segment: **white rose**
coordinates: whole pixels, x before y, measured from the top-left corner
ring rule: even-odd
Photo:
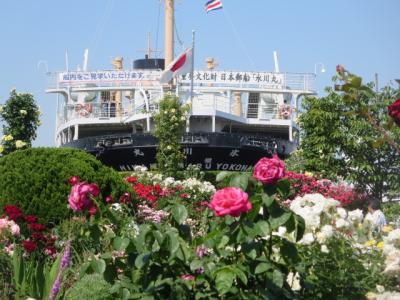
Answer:
[[[309,245],[313,243],[315,239],[314,238],[313,234],[311,233],[306,233],[299,242],[300,243],[304,245]]]
[[[347,217],[347,212],[344,208],[340,207],[338,208],[337,209],[337,214],[341,217],[339,218],[346,219]]]
[[[301,289],[300,280],[300,276],[297,271],[295,274],[293,272],[289,272],[287,276],[286,282],[287,282],[293,291],[298,291]]]
[[[321,245],[321,252],[325,253],[329,253],[329,250],[327,246],[325,245]]]
[[[348,212],[348,219],[355,224],[362,222],[363,218],[363,214],[362,210],[358,209]]]
[[[337,219],[336,222],[336,228],[348,228],[350,225],[351,224],[347,221],[343,219]]]

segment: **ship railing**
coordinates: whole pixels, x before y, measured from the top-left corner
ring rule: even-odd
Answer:
[[[76,104],[72,104],[66,105],[58,111],[58,117],[57,123],[60,124],[68,122],[75,119],[88,119],[92,118],[103,119],[107,119],[124,117],[132,114],[132,108],[125,108],[125,109],[121,106],[114,102],[106,102],[104,103],[94,103]]]

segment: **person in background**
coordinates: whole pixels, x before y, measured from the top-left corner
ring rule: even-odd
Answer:
[[[377,201],[371,201],[368,206],[368,212],[365,218],[368,222],[369,221],[376,231],[377,229],[378,233],[382,228],[384,226],[387,224],[386,219],[383,213],[380,209],[380,203]]]

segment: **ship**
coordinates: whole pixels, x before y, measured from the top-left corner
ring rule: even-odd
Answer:
[[[297,120],[301,107],[301,101],[303,97],[316,94],[314,73],[292,73],[280,72],[276,54],[274,72],[251,71],[217,70],[215,59],[207,58],[204,69],[195,69],[188,74],[182,74],[171,84],[164,84],[160,79],[164,69],[174,61],[174,0],[165,0],[165,58],[153,58],[150,51],[141,59],[136,60],[126,68],[122,57],[115,57],[110,70],[87,70],[87,59],[81,70],[73,71],[68,70],[49,73],[49,80],[46,92],[57,94],[57,111],[55,141],[57,147],[70,147],[82,149],[94,155],[105,164],[121,171],[132,171],[136,165],[150,166],[155,163],[158,140],[153,134],[155,127],[153,117],[158,109],[158,104],[165,95],[172,92],[178,96],[182,104],[191,104],[186,129],[181,138],[182,150],[186,158],[185,164],[197,166],[204,170],[249,171],[259,159],[277,154],[283,159],[297,148],[299,135]]]

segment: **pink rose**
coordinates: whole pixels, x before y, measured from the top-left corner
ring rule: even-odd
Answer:
[[[278,155],[274,155],[272,158],[268,158],[264,157],[258,161],[254,168],[253,176],[264,184],[269,185],[275,184],[278,180],[284,177],[285,173],[285,165],[283,161],[279,159]]]
[[[11,225],[10,229],[13,236],[19,236],[20,234],[20,227],[16,224],[15,223]]]
[[[340,64],[336,66],[336,72],[340,74],[341,75],[345,72],[345,68],[341,65]]]
[[[395,102],[388,106],[388,110],[389,114],[393,119],[395,123],[399,126],[400,126],[400,99],[397,99]]]
[[[0,232],[4,229],[8,228],[8,220],[4,218],[3,218],[1,219],[0,220]]]
[[[89,184],[85,182],[75,184],[71,189],[71,192],[69,198],[69,204],[71,208],[75,211],[82,211],[82,210],[91,208],[93,204],[91,197],[97,197],[99,194],[99,187],[95,184]]]
[[[195,280],[195,276],[191,275],[183,275],[179,277],[182,279],[185,280]]]
[[[221,216],[230,215],[234,217],[238,217],[242,212],[247,212],[251,210],[252,206],[248,199],[248,194],[239,188],[233,187],[229,187],[217,191],[213,196],[209,207],[214,210],[217,216]]]

